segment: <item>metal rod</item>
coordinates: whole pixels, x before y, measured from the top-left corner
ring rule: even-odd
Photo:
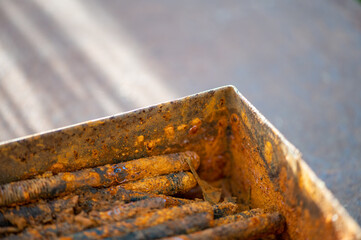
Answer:
[[[218,226],[223,225],[234,222],[250,218],[263,213],[265,212],[261,209],[257,208],[258,209],[254,209],[243,211],[239,213],[233,215],[229,215],[215,220],[214,222],[214,226]]]
[[[166,205],[168,206],[184,204],[194,202],[191,200],[181,199],[163,195],[173,195],[179,193],[186,192],[196,186],[196,182],[192,174],[182,172],[178,173],[155,177],[129,183],[125,186],[123,185],[119,185],[103,189],[88,189],[79,193],[79,209],[83,210],[87,212],[93,209],[103,209],[108,205],[115,201],[123,201],[127,202],[156,197],[160,197],[166,200]],[[127,190],[123,187],[129,188]],[[139,192],[141,191],[147,191],[145,192]]]
[[[172,236],[180,234],[188,234],[193,232],[202,230],[206,228],[210,227],[213,219],[211,214],[207,213],[197,213],[183,218],[164,222],[164,223],[151,227],[140,230],[133,231],[123,236],[111,237],[105,239],[109,240],[113,239],[122,240],[142,240],[147,239],[147,240],[163,238],[164,237]]]
[[[49,220],[51,220],[53,215],[63,211],[64,210],[69,208],[73,208],[77,205],[78,201],[78,196],[71,197],[67,197],[64,199],[57,199],[49,202],[45,202],[23,206],[19,206],[15,208],[2,209],[0,213],[0,226],[6,226],[17,225],[19,219],[23,219],[27,225],[32,224],[36,224],[43,223]]]
[[[75,172],[60,173],[60,174],[46,178],[33,179],[10,183],[0,186],[0,206],[7,206],[14,203],[25,203],[35,199],[54,197],[64,193],[70,192],[82,187],[105,187],[145,178],[155,176],[182,171],[189,170],[189,166],[186,159],[190,159],[194,166],[198,168],[200,162],[197,154],[193,152],[188,151],[186,152],[143,158],[122,163],[102,166],[94,168],[85,169]]]
[[[237,210],[237,206],[233,203],[228,202],[215,205],[212,206],[209,202],[198,202],[181,206],[158,210],[154,212],[144,214],[136,217],[136,218],[114,223],[91,229],[86,230],[63,238],[68,240],[73,239],[98,239],[113,236],[122,236],[128,232],[146,228],[154,226],[165,222],[171,220],[179,219],[192,214],[206,212],[214,216],[214,213],[227,213],[232,212],[232,210],[225,211],[226,208],[233,209],[233,214]]]
[[[173,237],[169,238],[165,238],[162,240],[207,240],[218,239],[216,240],[225,239],[251,239],[265,237],[271,234],[279,234],[283,232],[284,228],[285,221],[283,217],[278,213],[272,213],[270,214],[263,214],[247,219],[219,226],[214,228],[210,228],[202,231],[193,233],[188,235],[180,235]]]
[[[127,219],[135,216],[140,214],[144,214],[152,210],[156,209],[160,209],[165,207],[165,200],[161,198],[154,198],[150,199],[142,200],[126,204],[118,204],[112,208],[106,211],[91,211],[88,215],[84,214],[74,216],[65,218],[65,221],[52,224],[41,225],[26,229],[24,232],[16,236],[13,236],[12,239],[36,239],[40,236],[47,238],[53,238],[82,231],[90,227],[96,227],[104,224]]]
[[[166,207],[166,201],[161,198],[152,198],[150,199],[142,200],[125,204],[118,204],[110,209],[105,211],[98,211],[92,210],[94,211],[89,212],[89,218],[99,222],[99,225],[108,222],[108,223],[116,221],[119,221],[133,217],[137,215],[145,214],[151,210],[157,209],[161,209]]]
[[[216,219],[232,214],[236,213],[238,211],[238,207],[235,203],[231,202],[224,202],[222,203],[218,203],[220,204],[213,205],[214,217],[214,219]]]
[[[111,208],[115,208],[119,205],[119,201],[126,203],[150,199],[162,199],[164,203],[165,207],[176,206],[187,204],[194,202],[193,200],[184,199],[163,195],[145,193],[126,190],[120,187],[117,187],[116,191],[112,190],[113,195],[110,196],[109,192],[105,189],[93,189],[74,196],[67,196],[62,199],[56,199],[49,202],[35,203],[14,208],[3,208],[0,213],[0,224],[2,233],[18,232],[27,225],[33,225],[41,223],[45,223],[50,220],[59,213],[66,209],[73,208],[77,209],[77,212],[85,211],[86,212],[102,212]],[[23,227],[18,226],[19,219],[25,219],[25,224],[23,221]],[[125,214],[123,210],[121,214]]]
[[[79,193],[75,193],[79,195],[78,206],[78,210],[88,212],[92,210],[103,210],[107,208],[109,204],[112,204],[117,201],[122,201],[127,203],[146,199],[157,198],[161,198],[165,200],[165,207],[174,206],[188,204],[194,202],[193,200],[184,199],[168,196],[161,194],[156,194],[140,192],[125,189],[120,186],[115,186],[110,188],[100,189],[88,189]]]
[[[184,193],[188,191],[197,185],[197,183],[192,173],[188,172],[180,172],[178,173],[172,173],[167,175],[159,176],[148,178],[143,179],[138,181],[121,184],[121,186],[125,189],[144,192],[149,193],[171,195],[178,193]]]

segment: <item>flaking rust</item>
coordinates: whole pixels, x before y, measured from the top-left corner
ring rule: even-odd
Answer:
[[[76,215],[71,216],[73,217],[68,217],[54,224],[48,224],[41,226],[34,226],[28,229],[23,233],[16,236],[12,237],[12,239],[36,239],[40,237],[52,238],[63,235],[75,233],[83,230],[89,227],[95,227],[116,221],[121,221],[133,217],[137,215],[144,214],[151,211],[151,210],[165,208],[165,200],[161,198],[152,198],[150,199],[142,200],[126,204],[114,203],[112,207],[105,211],[100,211],[94,210],[88,213],[90,214]],[[73,213],[69,212],[66,214],[70,215]]]
[[[21,232],[25,228],[27,228],[24,233],[12,237],[12,239],[37,239],[41,237],[50,238],[81,231],[89,227],[94,227],[107,222],[118,221],[134,216],[137,214],[143,214],[153,209],[187,204],[195,201],[168,196],[142,192],[136,192],[129,190],[123,188],[121,184],[110,188],[96,189],[79,189],[75,192],[75,196],[70,195],[59,199],[48,202],[27,205],[14,208],[3,209],[4,214],[0,215],[3,227],[0,227],[0,234]],[[150,192],[171,193],[181,193],[188,190],[194,186],[196,182],[193,178],[193,184],[188,185],[188,178],[193,176],[188,173],[181,172],[173,174],[144,179],[147,181],[140,181],[129,182],[130,186],[145,186]],[[74,214],[73,209],[78,212],[85,211],[84,214]],[[65,211],[68,217],[62,217]],[[122,202],[133,202],[124,205]],[[46,225],[39,225],[36,223],[42,223]],[[48,222],[54,222],[56,223],[45,224]],[[152,183],[148,187],[147,183]],[[158,181],[160,179],[165,181]]]
[[[214,228],[210,228],[202,231],[187,235],[171,237],[166,240],[208,240],[231,239],[238,239],[242,240],[251,239],[256,239],[268,236],[271,234],[279,234],[283,232],[285,222],[283,217],[278,213],[274,213],[270,214],[263,214],[247,219],[223,225],[218,226]]]
[[[51,220],[54,215],[63,211],[70,208],[74,208],[78,203],[78,196],[71,197],[67,197],[64,199],[59,199],[48,202],[42,202],[34,204],[31,204],[27,206],[20,206],[12,208],[4,209],[0,213],[0,227],[15,225],[17,225],[17,221],[19,221],[19,219],[23,219],[27,225],[32,224],[32,225],[36,224],[45,223]]]
[[[104,187],[137,180],[154,176],[182,171],[189,170],[187,159],[192,162],[197,169],[199,165],[199,158],[195,153],[189,152],[185,152],[139,159],[123,163],[102,166],[95,168],[82,170],[75,172],[61,173],[55,176],[44,178],[34,179],[11,183],[0,186],[0,206],[5,206],[16,203],[25,203],[35,199],[54,197],[64,193],[70,192],[80,188],[91,187]],[[135,190],[142,189],[142,183],[133,188],[132,184],[124,184],[125,188]],[[183,176],[179,179],[184,185],[191,181],[191,177]],[[151,183],[145,182],[143,188],[145,188]],[[170,183],[174,180],[169,179]],[[174,175],[175,179],[178,175]]]
[[[205,212],[210,214],[213,216],[221,217],[231,213],[235,213],[237,210],[237,206],[233,203],[223,203],[212,206],[209,202],[200,202],[196,203],[193,203],[181,206],[164,209],[149,213],[141,215],[136,218],[127,220],[122,222],[118,222],[87,230],[64,237],[63,239],[99,239],[112,236],[114,237],[119,236],[124,236],[127,232],[142,229],[153,226],[163,223],[167,221],[178,219],[196,213],[200,213]]]
[[[157,239],[166,237],[181,234],[189,234],[198,231],[202,230],[211,226],[213,219],[210,213],[205,212],[203,213],[198,213],[191,215],[185,217],[180,219],[168,221],[158,225],[140,230],[138,230],[128,233],[124,236],[112,237],[106,239],[131,240],[142,240],[146,239],[150,240],[153,239]]]
[[[94,210],[89,213],[89,218],[93,219],[99,223],[101,223],[119,221],[149,212],[150,210],[157,209],[166,208],[166,200],[161,198],[149,198],[151,199],[142,200],[126,204],[113,204],[112,208],[108,210],[104,211],[98,211]]]
[[[179,173],[174,173],[166,175],[143,179],[138,181],[126,183],[121,185],[125,189],[144,192],[149,193],[162,194],[169,195],[173,195],[177,193],[182,193],[186,192],[195,187],[197,183],[194,177],[191,173],[187,172],[181,172]]]
[[[258,215],[264,213],[264,210],[262,209],[253,209],[249,210],[243,211],[242,212],[232,215],[228,215],[215,220],[214,222],[214,226],[218,226],[223,225],[234,222],[247,219]]]
[[[123,215],[130,215],[131,213],[124,212],[124,208],[119,209],[119,211],[116,210],[120,200],[120,202],[130,203],[135,202],[136,204],[128,206],[138,206],[143,203],[134,201],[149,200],[151,204],[153,199],[162,199],[162,203],[166,207],[182,205],[192,203],[194,200],[182,199],[165,195],[153,194],[128,190],[124,189],[119,186],[116,186],[111,189],[89,189],[76,195],[72,195],[50,201],[49,202],[43,201],[26,205],[9,208],[3,208],[0,213],[0,231],[9,232],[9,231],[18,232],[21,230],[19,224],[23,224],[23,227],[28,226],[32,226],[49,222],[60,213],[67,209],[75,208],[79,212],[83,211],[101,214],[101,212],[113,211],[108,208],[115,208],[113,213],[120,213],[118,214],[103,215],[103,219],[112,216],[118,218]],[[133,213],[140,212],[142,208],[135,208]],[[17,227],[11,227],[15,225]]]
[[[136,201],[155,198],[160,198],[165,200],[166,207],[173,206],[188,204],[194,202],[193,200],[179,198],[163,195],[166,192],[162,191],[158,191],[163,194],[156,194],[140,192],[125,189],[120,186],[109,187],[111,188],[101,189],[89,189],[83,192],[79,193],[79,198],[78,203],[79,211],[84,211],[88,212],[92,210],[103,210],[109,206],[108,204],[112,205],[114,202],[118,201],[127,202],[125,203]]]

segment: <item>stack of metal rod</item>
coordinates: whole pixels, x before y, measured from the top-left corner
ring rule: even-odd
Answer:
[[[10,183],[0,186],[0,237],[7,239],[101,239],[106,238],[113,239],[157,239],[161,238],[180,239],[242,239],[266,237],[282,233],[284,229],[284,218],[278,213],[266,213],[260,209],[241,211],[237,204],[229,201],[214,204],[198,199],[189,199],[172,197],[187,192],[197,186],[197,180],[190,171],[189,162],[195,170],[199,167],[200,161],[196,152],[185,152],[139,159],[121,163],[80,170],[75,172],[69,172]]]

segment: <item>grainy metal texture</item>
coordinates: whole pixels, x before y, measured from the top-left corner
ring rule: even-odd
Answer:
[[[230,203],[223,203],[212,206],[209,202],[199,202],[197,203],[193,203],[177,207],[167,208],[169,209],[163,209],[148,213],[140,215],[135,218],[120,222],[110,224],[95,228],[90,229],[64,237],[64,239],[99,239],[112,236],[121,236],[125,235],[128,231],[134,231],[157,225],[171,220],[175,220],[181,218],[197,213],[201,213],[205,212],[216,218],[222,217],[229,214],[235,213],[237,210],[237,205]]]
[[[211,214],[207,213],[200,213],[188,216],[183,218],[166,222],[153,227],[147,228],[142,230],[134,231],[125,235],[121,237],[111,237],[106,239],[110,240],[111,239],[126,240],[157,239],[170,236],[195,232],[211,226],[213,220]]]
[[[300,239],[312,238],[317,239],[344,239],[360,237],[360,228],[342,207],[302,159],[297,149],[292,145],[242,96],[232,87],[225,87],[171,102],[100,120],[89,122],[12,142],[0,146],[1,163],[6,163],[0,171],[2,177],[1,182],[7,182],[32,177],[47,171],[60,172],[114,162],[119,162],[141,157],[190,150],[195,151],[202,160],[198,171],[201,178],[208,181],[222,179],[230,192],[237,197],[238,203],[255,208],[263,208],[267,211],[276,211],[285,216],[287,233],[291,238]],[[27,161],[18,161],[24,156]],[[108,228],[103,232],[106,236]]]
[[[161,209],[165,207],[165,200],[161,198],[153,198],[126,204],[113,204],[114,206],[106,211],[93,211],[89,213],[90,214],[85,216],[77,215],[69,216],[62,221],[59,221],[52,224],[33,226],[29,227],[22,233],[18,235],[8,237],[11,239],[44,239],[53,238],[60,236],[67,235],[82,231],[87,228],[91,227],[95,227],[106,224],[127,219],[139,215],[143,215],[153,209]],[[71,212],[66,214],[71,215]],[[79,220],[81,224],[78,224]]]
[[[193,200],[183,199],[173,197],[160,194],[153,194],[126,190],[120,186],[114,186],[114,187],[103,189],[89,189],[85,191],[75,193],[79,198],[78,205],[79,203],[79,210],[88,212],[92,210],[97,210],[104,209],[104,205],[105,203],[107,208],[109,203],[111,204],[117,201],[129,202],[142,200],[147,199],[156,198],[160,198],[164,199],[167,207],[172,206],[188,204],[194,202]]]
[[[93,167],[106,164],[116,163],[143,157],[195,149],[204,161],[212,164],[202,164],[199,174],[201,178],[218,178],[223,175],[222,168],[226,162],[223,156],[225,150],[225,132],[227,125],[225,116],[227,110],[223,102],[223,91],[209,93],[213,98],[212,103],[205,98],[190,98],[185,102],[175,101],[168,104],[162,104],[126,114],[122,114],[99,120],[83,123],[70,128],[59,129],[55,131],[22,139],[0,145],[0,163],[2,167],[0,171],[0,183],[4,183],[29,178],[48,171],[55,173],[73,171],[88,167]],[[198,118],[194,111],[198,111],[205,122]]]
[[[252,210],[243,211],[239,213],[233,215],[229,215],[215,220],[214,222],[214,226],[217,226],[226,224],[242,220],[253,217],[260,214],[264,213],[264,210],[260,209],[250,209]]]
[[[190,172],[182,172],[178,173],[174,173],[166,175],[148,178],[143,179],[138,181],[125,183],[120,186],[125,189],[130,190],[148,193],[158,194],[173,195],[179,193],[183,193],[187,192],[196,186],[197,184],[196,180]]]
[[[10,222],[11,224],[13,217],[22,218],[28,223],[37,224],[42,222],[46,222],[48,220],[52,218],[52,216],[69,208],[75,207],[78,203],[78,196],[74,196],[72,197],[66,197],[66,199],[59,199],[48,202],[32,204],[24,206],[18,206],[13,208],[3,209],[0,213],[0,226],[7,226]]]
[[[104,224],[104,222],[111,222],[123,220],[137,215],[143,214],[148,211],[152,209],[160,209],[166,207],[165,200],[161,198],[152,198],[150,199],[142,200],[126,204],[117,204],[119,205],[113,204],[112,208],[105,211],[94,211],[94,210],[89,213],[89,217],[95,219],[100,223]]]
[[[71,172],[61,173],[55,176],[21,181],[6,184],[0,186],[0,206],[6,206],[15,203],[24,203],[36,199],[56,196],[64,193],[68,193],[78,189],[89,187],[108,187],[116,184],[123,184],[124,188],[134,190],[147,189],[141,192],[154,192],[156,188],[160,194],[162,183],[160,182],[164,177],[155,178],[158,180],[143,180],[144,178],[179,172],[180,171],[190,170],[187,159],[193,163],[197,170],[199,166],[199,158],[195,153],[189,152],[185,152],[147,158],[142,158],[124,163],[110,164],[94,168],[83,169],[76,172]],[[178,192],[179,189],[184,189],[191,188],[195,185],[195,181],[191,181],[192,176],[187,177],[181,173],[170,175],[180,179],[165,178],[164,180],[168,182],[167,186],[174,186],[174,192]],[[141,180],[138,184],[134,183],[124,183],[137,180]],[[190,186],[185,186],[188,182]],[[149,186],[152,184],[156,186]]]
[[[219,240],[236,239],[240,240],[255,239],[266,237],[272,234],[279,234],[283,232],[284,228],[284,218],[278,213],[274,213],[270,214],[262,214],[254,217],[223,225],[214,228],[210,228],[202,231],[187,235],[177,236],[169,238],[168,240],[172,239],[173,240]]]

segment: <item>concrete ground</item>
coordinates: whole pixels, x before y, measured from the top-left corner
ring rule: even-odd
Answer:
[[[199,1],[103,1],[97,0],[83,1],[77,0],[47,1],[43,0],[27,1],[4,1],[0,5],[0,141],[125,111],[169,100],[224,85],[232,84],[272,122],[303,154],[306,161],[357,221],[361,223],[361,7],[355,0],[318,0],[290,1],[285,0]]]

